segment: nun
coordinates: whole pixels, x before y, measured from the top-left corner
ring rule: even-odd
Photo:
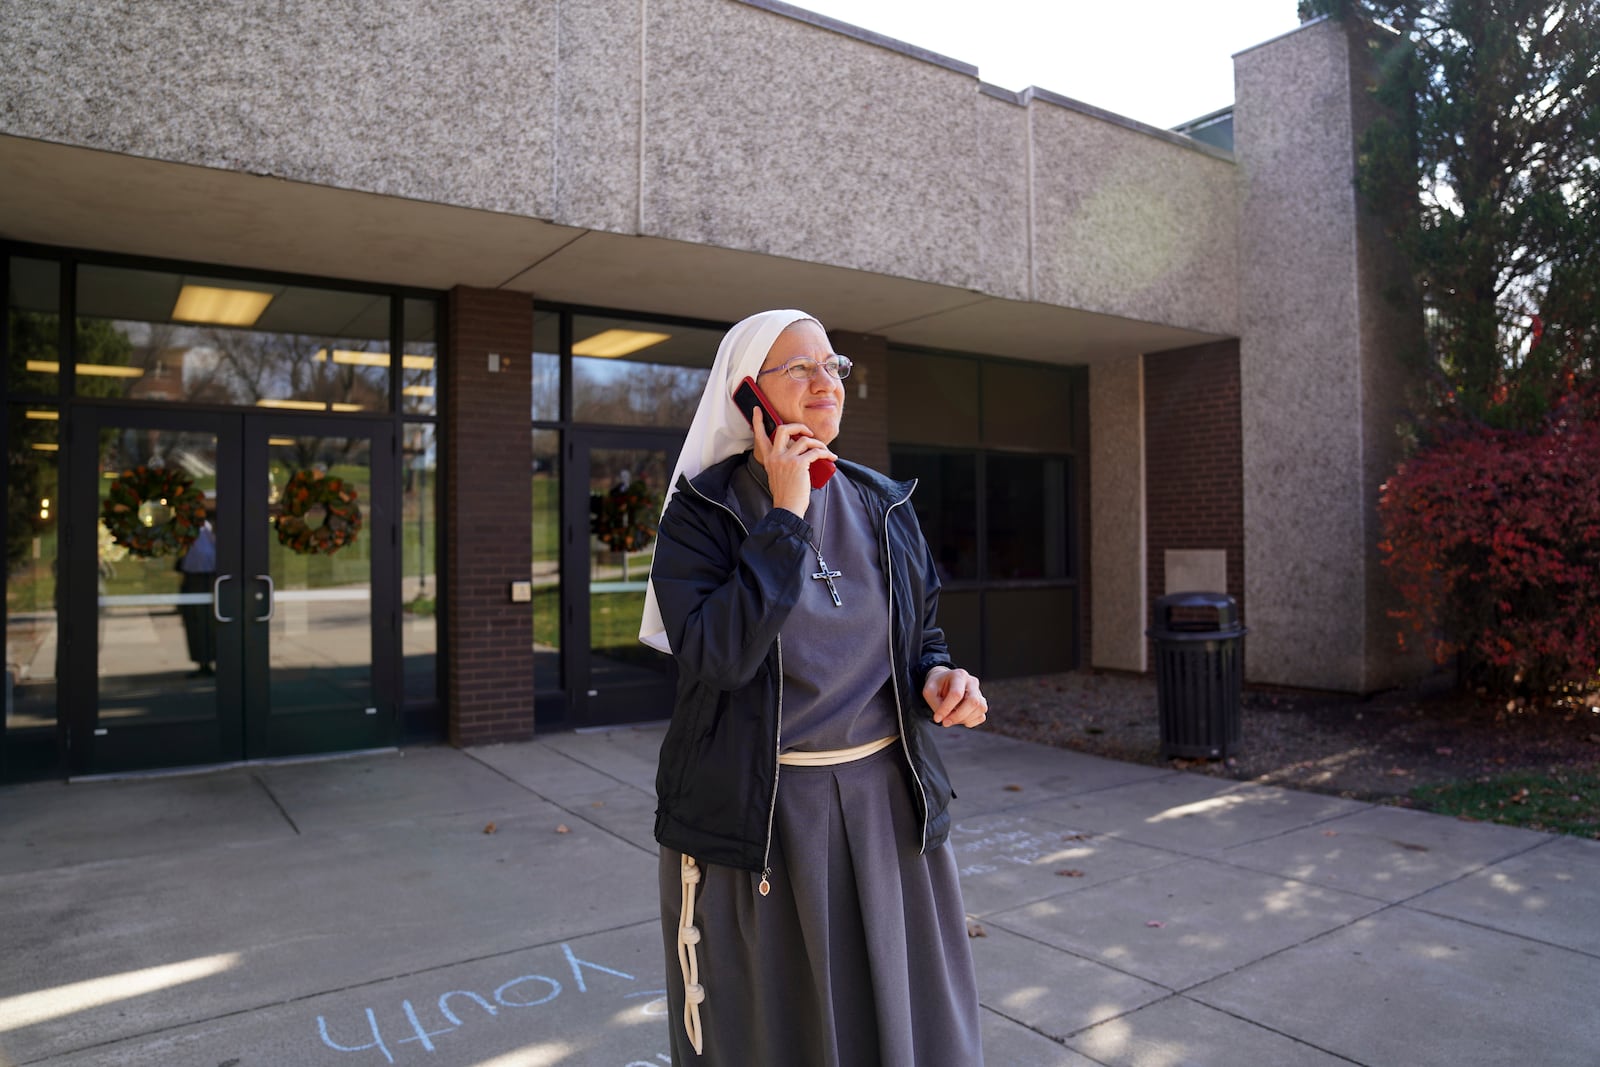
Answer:
[[[939,583],[910,501],[914,487],[839,457],[829,448],[839,432],[851,360],[834,352],[822,324],[802,311],[775,309],[740,321],[724,336],[672,480],[659,529],[640,638],[676,658],[680,683],[658,764],[655,822],[674,1065],[972,1067],[982,1064],[977,994],[957,870],[949,843],[951,784],[934,743],[938,729],[982,725],[988,709],[977,678],[953,664],[936,617]],[[771,413],[742,414],[733,396],[747,377],[758,387]]]

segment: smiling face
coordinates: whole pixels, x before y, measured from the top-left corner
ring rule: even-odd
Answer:
[[[761,390],[784,422],[805,424],[823,444],[830,444],[839,432],[845,397],[844,384],[820,369],[810,381],[795,381],[782,371],[760,376],[758,380]],[[801,320],[787,327],[773,344],[762,366],[763,371],[779,367],[795,357],[804,356],[821,363],[832,354],[830,342],[819,324],[811,320]]]

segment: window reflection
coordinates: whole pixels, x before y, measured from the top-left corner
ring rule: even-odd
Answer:
[[[581,422],[632,425],[687,427],[691,423],[721,338],[719,331],[621,318],[580,315],[573,318],[573,420]]]
[[[99,434],[98,486],[94,514],[99,515],[97,546],[96,727],[117,729],[138,723],[208,722],[217,719],[220,698],[216,680],[217,637],[210,606],[210,592],[217,568],[216,537],[236,528],[237,516],[223,513],[217,494],[217,436],[206,432],[103,425]],[[126,500],[130,487],[148,471],[190,484],[201,496],[212,535],[205,559],[200,557],[200,537],[186,546],[133,540],[110,519],[115,501]],[[142,508],[138,514],[146,527],[171,520],[171,512],[146,516]],[[192,559],[181,547],[196,551]]]
[[[436,515],[439,459],[436,426],[426,423],[407,423],[402,434],[401,544],[402,548],[402,653],[404,665],[404,694],[407,704],[430,704],[437,699],[438,600],[440,593],[438,578],[438,528]]]
[[[269,512],[279,530],[268,541],[268,571],[274,584],[269,632],[269,707],[273,716],[304,716],[356,712],[373,704],[372,552],[373,548],[372,439],[368,437],[277,436],[268,439]],[[284,489],[322,476],[335,479],[352,494],[348,510],[361,516],[359,527],[350,520],[328,523],[329,506],[318,505],[298,527],[283,525],[293,496]],[[308,547],[307,530],[349,530],[350,538],[335,549]]]
[[[6,380],[12,393],[55,393],[57,389],[59,330],[59,266],[53,262],[13,256],[10,260],[7,300],[7,319],[9,364]]]
[[[558,312],[536,311],[534,319],[532,365],[532,420],[552,422],[560,418],[560,316]]]
[[[51,407],[12,407],[9,420],[6,546],[6,625],[5,724],[8,731],[50,730],[56,723],[56,676],[57,636],[56,581],[58,550],[59,483],[57,475],[59,412]]]
[[[547,691],[561,688],[560,636],[560,512],[561,490],[560,437],[557,431],[536,429],[532,431],[533,456],[532,471],[532,544],[533,624],[536,690]]]
[[[389,410],[390,298],[384,295],[215,279],[202,276],[87,265],[80,267],[74,391],[79,395],[170,402],[237,404],[303,411],[378,412]],[[417,390],[415,400],[430,403],[435,357],[430,344],[418,344],[430,350],[406,354],[403,364]],[[431,335],[431,326],[421,319],[421,331]]]
[[[440,378],[438,370],[437,301],[412,298],[403,301],[404,322],[402,335],[404,339],[401,363],[401,408],[407,414],[435,414],[438,410],[438,385]]]

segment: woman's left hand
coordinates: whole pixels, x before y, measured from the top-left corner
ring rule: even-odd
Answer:
[[[940,666],[929,670],[922,693],[932,711],[934,722],[947,727],[961,725],[971,728],[982,724],[987,716],[988,702],[981,692],[978,678],[964,670]]]

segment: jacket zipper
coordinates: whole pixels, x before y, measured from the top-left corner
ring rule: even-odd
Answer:
[[[892,688],[895,695],[897,715],[903,754],[923,801],[923,813],[919,854],[925,854],[928,836],[930,802],[913,758],[909,750],[903,704],[899,690],[900,670],[895,667],[895,646],[894,627],[895,623],[893,569],[889,539],[889,524],[892,511],[909,500],[919,481],[914,479],[905,496],[890,505],[885,511],[883,527],[883,545],[888,591],[889,651],[892,674]]]
[[[783,696],[781,635],[775,641],[778,664],[777,682],[778,692],[774,746],[772,756],[772,788],[770,796],[761,878],[758,888],[760,895],[766,897],[770,891],[770,877],[772,870],[770,863],[770,851],[773,835],[780,763]],[[747,541],[749,537],[748,529],[736,513],[730,508],[706,496],[685,479],[685,486],[703,501],[726,512],[739,528]],[[926,822],[924,828],[924,840],[926,835]]]

